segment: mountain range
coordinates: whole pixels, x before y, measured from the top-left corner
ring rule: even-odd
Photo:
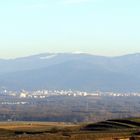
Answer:
[[[113,57],[98,56],[84,53],[44,53],[46,54],[41,54],[25,57],[13,59],[0,59],[0,89],[5,88],[11,90],[18,90],[23,89],[28,90],[49,89],[53,90],[56,89],[60,90],[61,89],[68,90],[68,89],[84,91],[94,91],[98,90],[103,91],[129,92],[140,92],[140,53]]]

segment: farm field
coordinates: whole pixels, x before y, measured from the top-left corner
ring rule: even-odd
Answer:
[[[103,122],[84,124],[80,123],[80,124],[65,123],[45,122],[0,122],[0,140],[140,140],[140,119],[138,118],[129,119],[118,119],[103,121]]]

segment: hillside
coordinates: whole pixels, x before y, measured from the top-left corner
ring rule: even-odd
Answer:
[[[51,54],[43,54],[32,56],[21,58],[5,60],[0,59],[0,87],[14,90],[27,89],[25,90],[46,89],[70,89],[74,90],[95,91],[95,90],[110,91],[133,92],[140,91],[140,78],[139,74],[140,68],[140,54],[134,54],[116,57],[110,57],[98,56],[87,54],[59,53],[61,54]]]
[[[56,140],[140,140],[140,122],[138,117],[134,119],[109,120],[102,122],[87,124],[77,124],[65,123],[61,123],[49,122],[51,123],[43,122],[1,122],[0,125],[0,139],[5,140]]]

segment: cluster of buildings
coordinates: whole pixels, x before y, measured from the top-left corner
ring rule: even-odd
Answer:
[[[62,90],[58,91],[60,90],[52,90],[54,91],[50,90],[39,90],[37,91],[28,92],[26,91],[21,91],[23,92],[19,93],[19,97],[22,98],[43,98],[41,99],[46,98],[52,96],[70,96],[74,97],[83,96],[83,97],[88,96],[100,96],[99,93],[92,93],[77,91],[67,90],[69,91]]]
[[[8,96],[12,97],[25,98],[32,98],[36,99],[38,98],[42,99],[47,98],[51,96],[63,96],[80,97],[85,97],[89,96],[102,97],[106,96],[117,97],[123,97],[136,96],[140,96],[140,93],[123,93],[107,92],[103,92],[99,91],[93,92],[83,92],[79,91],[65,90],[44,90],[28,91],[23,90],[21,91],[10,91],[4,90],[0,92],[0,96]]]

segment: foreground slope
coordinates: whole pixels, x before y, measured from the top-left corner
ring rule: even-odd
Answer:
[[[8,122],[10,123],[2,122],[0,124],[0,139],[5,140],[56,140],[140,140],[140,123],[138,119],[130,120],[132,119],[124,119],[120,120],[110,120],[102,122],[91,124],[79,124],[61,123],[57,123],[37,122]]]

